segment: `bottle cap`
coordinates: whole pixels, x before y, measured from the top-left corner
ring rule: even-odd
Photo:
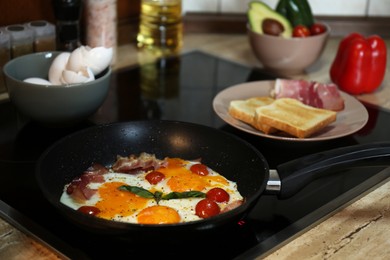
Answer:
[[[10,35],[11,42],[31,42],[32,44],[33,38],[33,31],[21,24],[16,24],[14,25],[10,25],[6,27],[6,30]]]
[[[52,24],[46,21],[42,20],[37,20],[39,21],[32,21],[26,24],[27,27],[34,31],[34,33],[36,37],[47,36],[55,35],[55,26]]]

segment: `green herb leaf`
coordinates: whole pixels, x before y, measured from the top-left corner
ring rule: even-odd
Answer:
[[[157,205],[161,199],[163,195],[163,193],[159,191],[157,191],[154,193],[154,198],[155,198]]]
[[[123,185],[118,188],[119,190],[128,191],[137,195],[144,198],[155,198],[155,195],[151,192],[143,188],[135,186]]]
[[[153,193],[143,188],[135,186],[123,185],[118,188],[118,189],[123,191],[127,191],[135,194],[141,197],[146,198],[155,199],[155,200],[158,204],[160,200],[180,199],[187,198],[205,198],[206,194],[202,192],[198,191],[176,192],[172,192],[164,195],[161,191],[157,191]]]
[[[172,192],[165,195],[163,195],[161,199],[166,200],[174,199],[191,198],[202,198],[206,197],[206,194],[202,192],[198,191],[188,191],[186,192]]]

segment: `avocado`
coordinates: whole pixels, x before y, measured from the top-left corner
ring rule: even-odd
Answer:
[[[286,38],[290,38],[292,35],[292,31],[293,29],[291,23],[282,15],[271,8],[266,4],[262,2],[258,1],[253,1],[249,3],[249,9],[247,14],[248,16],[249,24],[252,30],[258,33],[262,34],[264,33],[263,26],[263,22],[265,19],[272,20],[281,24],[284,30],[280,35]]]

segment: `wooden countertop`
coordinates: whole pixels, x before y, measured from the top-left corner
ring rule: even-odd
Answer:
[[[283,245],[264,258],[268,260],[279,259],[378,259],[390,258],[390,245],[389,241],[390,233],[390,182],[386,181],[354,202],[327,219]],[[183,53],[196,49],[245,65],[255,67],[262,67],[252,54],[246,36],[242,34],[185,34]],[[9,223],[0,218],[0,259],[60,259],[64,257],[17,229]],[[307,69],[306,73],[294,77],[314,80],[322,82],[330,82],[329,73],[330,65],[334,58],[340,38],[331,38],[328,43],[320,60]],[[385,78],[380,88],[371,94],[356,96],[361,100],[390,110],[390,75],[388,66]],[[113,69],[117,69],[138,63],[138,54],[134,44],[119,45],[117,59]],[[390,60],[390,52],[388,52],[387,60]],[[390,41],[386,41],[389,50]]]

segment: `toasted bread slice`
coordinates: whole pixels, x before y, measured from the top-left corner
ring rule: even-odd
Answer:
[[[259,124],[255,123],[254,119],[255,115],[255,109],[259,107],[264,106],[271,104],[274,100],[273,98],[266,96],[259,97],[255,97],[249,98],[245,100],[234,100],[230,102],[229,109],[229,114],[233,117],[246,123],[267,134],[277,130],[267,125]]]
[[[295,99],[289,98],[281,98],[275,100],[272,104],[256,108],[255,113],[255,121],[259,124],[265,124],[280,130],[298,138],[304,138],[309,136],[322,129],[336,120],[337,113],[334,111],[311,107]]]

